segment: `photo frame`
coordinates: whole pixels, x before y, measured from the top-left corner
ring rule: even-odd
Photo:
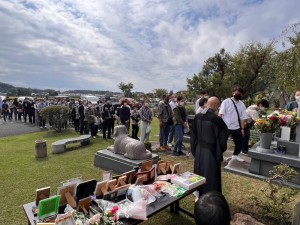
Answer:
[[[145,181],[146,182],[148,179],[148,172],[140,172],[142,173],[137,173],[136,176],[136,180],[135,185],[143,185]]]
[[[112,179],[114,180],[107,181],[107,186],[106,187],[107,191],[113,191],[115,189],[117,182],[117,180],[116,179]]]
[[[57,196],[52,196],[46,199],[40,200],[39,205],[39,209],[38,218],[41,219],[41,220],[47,218],[45,217],[50,217],[55,215],[58,213],[60,198],[62,197],[59,195],[55,195]]]
[[[78,211],[80,212],[84,212],[84,214],[88,214],[89,209],[91,201],[92,201],[91,197],[86,197],[88,198],[84,198],[80,200],[79,199],[78,207]]]
[[[114,191],[110,191],[104,194],[103,196],[103,200],[112,201],[114,202],[115,200],[116,202],[117,196],[118,191],[116,190],[112,190]]]
[[[171,168],[172,170],[172,174],[179,174],[180,172],[180,167],[181,163],[178,163],[174,164]]]
[[[126,185],[126,181],[127,177],[126,175],[122,175],[124,176],[120,176],[117,180],[117,184],[116,187],[120,187]]]
[[[157,168],[156,166],[157,174],[158,175],[165,174],[167,173],[166,169],[167,165],[166,161],[162,160],[161,160],[157,162]]]
[[[77,185],[74,183],[68,186],[62,186],[57,189],[57,195],[61,195],[60,204],[60,206],[63,205],[69,204],[72,208],[76,208],[77,206],[75,198],[76,190]]]
[[[62,186],[69,186],[74,184],[77,185],[83,181],[82,178],[83,177],[76,177],[78,178],[74,178],[67,180],[63,182],[62,181]]]
[[[153,160],[149,160],[147,161],[142,163],[141,166],[141,172],[148,171],[152,168],[153,164]]]
[[[169,159],[166,163],[166,174],[171,173],[172,173],[172,169],[174,165],[174,161],[170,160]]]
[[[76,200],[78,201],[82,199],[86,198],[94,194],[95,189],[96,187],[97,181],[94,179],[86,181],[84,181],[77,185],[76,192]]]
[[[40,200],[46,199],[50,197],[50,187],[43,187],[45,188],[36,189],[36,205],[39,205]]]
[[[102,181],[107,181],[112,179],[112,175],[111,171],[103,171],[102,176]]]
[[[118,196],[122,196],[126,195],[128,190],[131,185],[132,184],[127,184],[116,188],[115,191],[117,191],[117,196],[120,197]]]
[[[135,175],[136,171],[134,170],[130,170],[132,171],[129,171],[125,173],[121,174],[124,175],[128,178],[126,178],[126,182],[127,184],[131,184],[133,182]]]
[[[95,193],[96,198],[100,198],[105,194],[108,192],[107,189],[107,182],[109,181],[101,181],[99,182],[98,182],[96,186]]]

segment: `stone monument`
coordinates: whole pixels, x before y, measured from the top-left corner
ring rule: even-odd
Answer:
[[[119,174],[130,171],[130,170],[134,169],[137,171],[140,167],[142,163],[151,159],[155,165],[160,159],[157,154],[153,154],[145,148],[145,144],[140,141],[128,137],[128,132],[125,126],[116,126],[114,129],[114,135],[115,139],[114,141],[114,145],[110,146],[106,149],[98,151],[95,155],[94,161],[94,165],[103,169],[112,171]]]

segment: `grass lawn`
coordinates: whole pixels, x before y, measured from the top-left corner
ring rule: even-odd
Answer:
[[[51,194],[55,194],[57,187],[59,187],[62,181],[80,176],[85,180],[93,178],[99,180],[102,176],[101,170],[93,166],[94,155],[97,151],[105,148],[113,143],[112,141],[105,141],[101,138],[93,139],[91,145],[81,147],[77,144],[69,146],[66,153],[55,155],[51,154],[51,143],[58,140],[79,135],[68,129],[65,133],[59,134],[49,131],[4,138],[0,138],[0,154],[1,162],[0,167],[1,171],[0,178],[0,194],[1,198],[0,207],[0,218],[1,224],[19,225],[27,223],[22,207],[23,204],[34,201],[35,197],[35,189],[49,186],[51,187]],[[223,192],[229,203],[232,213],[239,212],[244,212],[249,214],[263,221],[263,215],[260,215],[254,204],[249,198],[254,195],[261,195],[259,189],[265,183],[261,181],[223,172],[222,176],[223,184]],[[184,215],[174,216],[168,213],[168,210],[164,210],[142,224],[164,224],[168,225],[175,224],[194,224],[193,220]],[[44,159],[36,159],[34,156],[34,141],[40,139],[47,140],[48,153],[48,157]],[[182,162],[182,171],[193,171],[193,160],[185,157],[179,158],[165,155],[161,155],[162,159],[171,159]],[[193,197],[191,196],[182,202],[183,206],[192,212],[194,205]],[[157,141],[158,127],[156,119],[152,126],[151,141]],[[300,194],[298,194],[295,199],[294,203],[300,200]],[[293,204],[291,204],[289,211],[292,211]]]

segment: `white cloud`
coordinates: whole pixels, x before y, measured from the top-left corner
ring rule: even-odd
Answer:
[[[268,41],[279,35],[282,30],[292,23],[298,22],[298,10],[300,6],[300,2],[296,0],[283,1],[279,0],[241,0],[203,0],[199,1],[185,0],[169,1],[165,0],[97,1],[68,0],[60,1],[45,0],[9,1],[0,1],[0,81],[27,87],[37,88],[70,89],[85,89],[118,91],[118,82],[133,82],[136,91],[150,91],[156,88],[164,88],[177,90],[186,88],[186,77],[190,77],[195,73],[199,72],[204,61],[224,47],[227,51],[234,53],[241,45],[251,41]]]

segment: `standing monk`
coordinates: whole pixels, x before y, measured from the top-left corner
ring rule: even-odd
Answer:
[[[208,109],[204,114],[202,113],[196,114],[192,124],[190,137],[191,151],[194,157],[194,172],[206,178],[206,184],[202,185],[199,189],[199,196],[206,193],[210,191],[217,191],[222,192],[221,181],[221,163],[223,160],[223,153],[227,148],[228,133],[228,129],[222,118],[215,114],[218,109],[220,105],[220,100],[216,97],[212,97],[208,99],[207,105]]]

